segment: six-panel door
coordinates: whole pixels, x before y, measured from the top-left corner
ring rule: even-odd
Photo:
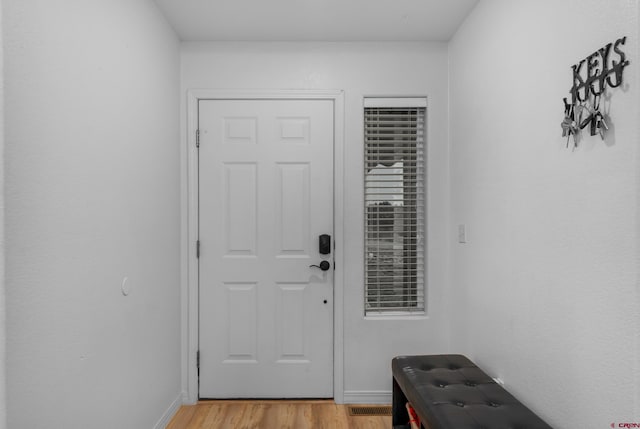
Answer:
[[[319,255],[317,238],[322,234],[333,234],[333,102],[329,100],[200,100],[199,105],[200,148],[199,153],[199,233],[201,245],[199,264],[200,365],[199,380],[201,398],[264,398],[333,397],[333,269],[323,271],[309,265],[318,265],[323,260],[332,261],[332,255]]]

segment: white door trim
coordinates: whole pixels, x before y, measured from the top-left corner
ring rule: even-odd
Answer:
[[[334,278],[334,400],[339,404],[344,403],[344,342],[344,288],[344,239],[344,92],[339,90],[226,90],[194,89],[187,92],[187,121],[186,176],[187,210],[183,214],[183,230],[187,232],[183,240],[183,267],[184,273],[183,278],[186,283],[182,285],[183,337],[182,371],[183,377],[183,398],[185,404],[195,404],[198,399],[197,357],[198,343],[198,262],[196,256],[196,242],[198,238],[198,155],[196,144],[196,132],[198,128],[198,102],[205,99],[240,100],[281,99],[332,100],[334,104],[334,238],[335,249],[334,258],[336,266]]]

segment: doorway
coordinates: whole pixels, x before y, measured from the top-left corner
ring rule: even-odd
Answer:
[[[192,93],[189,116],[199,133],[197,181],[190,173],[190,183],[198,185],[198,229],[189,221],[189,231],[198,233],[200,254],[194,271],[190,266],[190,278],[200,279],[198,291],[197,308],[189,298],[189,319],[197,323],[198,329],[188,329],[189,343],[196,338],[199,348],[199,398],[335,397],[340,401],[342,380],[342,294],[340,272],[333,268],[342,248],[333,241],[322,253],[319,236],[332,239],[341,231],[341,209],[334,210],[334,201],[341,201],[341,192],[335,189],[334,182],[343,177],[335,171],[340,162],[334,151],[341,151],[341,93],[334,92],[278,97],[199,97]],[[190,395],[194,390],[191,375],[188,379]]]

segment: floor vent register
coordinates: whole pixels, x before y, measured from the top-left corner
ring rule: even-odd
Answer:
[[[349,406],[349,416],[392,416],[392,410],[391,406]]]

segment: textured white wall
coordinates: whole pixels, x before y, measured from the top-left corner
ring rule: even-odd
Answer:
[[[448,313],[444,311],[447,247],[447,184],[448,166],[447,137],[448,78],[446,44],[406,43],[227,43],[198,44],[186,43],[182,49],[182,77],[183,95],[187,89],[202,88],[231,89],[341,89],[345,91],[345,237],[336,237],[345,243],[345,272],[344,376],[347,400],[378,400],[382,397],[390,399],[391,381],[390,360],[396,354],[444,352],[448,346]],[[394,96],[427,95],[429,104],[428,133],[429,227],[428,320],[364,320],[363,315],[363,130],[362,108],[363,96]]]
[[[179,43],[152,0],[32,1],[4,0],[6,128],[6,225],[8,426],[14,428],[152,428],[176,402],[180,394],[179,189]],[[129,277],[130,295],[121,294],[122,278]]]
[[[508,388],[556,428],[604,428],[615,422],[637,421],[640,414],[638,388],[640,299],[638,281],[639,239],[638,206],[640,186],[639,115],[638,1],[632,0],[588,0],[534,1],[482,0],[450,44],[452,239],[457,224],[469,225],[469,244],[452,246],[451,273],[454,293],[452,335],[454,349],[467,353],[489,372],[504,379]],[[587,135],[576,150],[566,149],[560,126],[563,116],[563,101],[572,83],[571,66],[603,46],[627,35],[625,50],[632,64],[625,71],[625,86],[609,92],[610,97],[602,103],[611,116],[611,130],[606,141]]]

